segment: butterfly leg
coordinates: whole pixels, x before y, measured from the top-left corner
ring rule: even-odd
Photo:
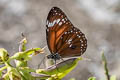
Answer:
[[[60,59],[64,62],[65,62],[66,65],[70,65],[62,58]]]
[[[57,68],[56,60],[57,62],[56,58],[54,61],[57,71],[60,72],[58,66]]]

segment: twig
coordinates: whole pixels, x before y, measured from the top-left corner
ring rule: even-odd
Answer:
[[[19,48],[19,52],[24,51],[26,50],[26,46],[27,40],[24,34],[23,33],[21,34],[23,38],[20,42]]]
[[[104,52],[102,52],[102,59],[104,67],[105,73],[107,80],[110,80],[110,77],[109,72],[107,66],[107,61],[105,55],[104,57]]]

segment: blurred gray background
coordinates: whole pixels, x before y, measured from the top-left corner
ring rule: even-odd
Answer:
[[[79,62],[78,66],[62,80],[69,80],[70,78],[74,78],[77,80],[87,80],[88,78],[89,77],[94,76],[98,79],[96,80],[101,80],[105,79],[103,65],[102,66],[101,55],[101,51],[105,50],[104,51],[107,58],[108,63],[108,67],[111,75],[116,75],[118,80],[120,79],[120,50],[120,0],[0,0],[0,47],[3,48],[7,49],[11,56],[12,55],[17,51],[18,51],[18,46],[19,42],[21,39],[21,32],[23,32],[27,37],[29,41],[27,46],[28,48],[41,47],[41,48],[47,45],[46,42],[46,31],[45,33],[46,25],[46,20],[49,10],[54,6],[56,6],[62,9],[74,25],[74,26],[79,28],[83,33],[85,33],[88,40],[88,46],[87,50],[83,56],[87,58],[91,59],[91,61],[84,60]],[[45,55],[45,54],[35,56],[29,63],[29,66],[33,68],[37,68],[38,65],[41,61]],[[47,47],[45,50],[49,55],[50,53]]]

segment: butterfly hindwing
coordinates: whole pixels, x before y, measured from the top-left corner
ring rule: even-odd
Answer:
[[[86,39],[84,34],[78,29],[74,27],[73,28],[64,33],[62,37],[63,43],[60,48],[59,47],[58,54],[59,52],[62,57],[67,57],[80,56],[86,51],[87,45],[87,39]],[[65,37],[66,37],[67,36],[67,38],[65,38],[65,41],[64,39],[63,41],[64,38]]]

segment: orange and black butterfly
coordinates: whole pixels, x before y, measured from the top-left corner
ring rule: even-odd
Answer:
[[[56,60],[54,61],[61,59],[61,58],[72,57],[80,56],[86,51],[87,45],[87,39],[86,39],[84,34],[77,28],[73,26],[73,25],[62,10],[61,9],[57,7],[53,7],[50,11],[47,18],[46,23],[46,27],[47,27],[46,31],[46,35],[48,47],[51,53],[51,54],[47,56],[47,58],[52,59]]]

